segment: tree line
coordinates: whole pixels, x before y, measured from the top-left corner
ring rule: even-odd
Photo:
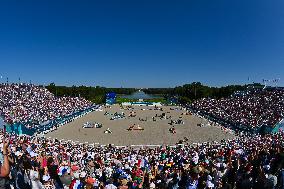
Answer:
[[[264,86],[258,83],[251,84],[245,85],[231,85],[220,87],[212,87],[204,85],[199,82],[194,82],[192,83],[183,85],[172,88],[151,88],[143,89],[144,93],[151,94],[160,95],[167,99],[174,97],[181,103],[189,103],[197,99],[204,98],[214,98],[219,99],[224,97],[228,97],[238,91],[244,91],[250,88],[263,88]],[[106,93],[111,92],[115,92],[116,94],[120,94],[129,95],[138,90],[134,88],[109,88],[98,86],[93,87],[89,86],[70,86],[72,87],[64,86],[57,86],[53,83],[52,83],[45,87],[52,93],[56,96],[63,97],[61,96],[82,97],[91,101],[98,104],[105,103],[105,97]]]
[[[93,87],[89,86],[70,86],[72,87],[64,86],[57,86],[53,83],[50,83],[46,88],[52,93],[56,96],[61,97],[65,96],[78,97],[82,97],[93,102],[98,104],[105,103],[105,97],[106,93],[110,92],[114,92],[117,94],[123,94],[127,95],[131,94],[137,90],[134,88],[109,88],[98,86]]]
[[[158,94],[163,95],[168,98],[175,96],[181,104],[182,103],[189,103],[197,99],[204,98],[214,98],[219,99],[224,97],[228,97],[238,91],[244,91],[250,88],[263,88],[264,86],[258,83],[249,84],[245,85],[231,85],[220,87],[212,87],[201,84],[203,83],[197,82],[193,82],[193,83],[182,85],[184,86],[178,86],[174,88],[152,88],[144,89],[143,91],[148,94]]]

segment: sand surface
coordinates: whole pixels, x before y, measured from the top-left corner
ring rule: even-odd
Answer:
[[[103,111],[98,111],[92,112],[87,115],[76,120],[61,127],[57,130],[44,135],[47,137],[84,142],[104,144],[127,145],[147,145],[174,144],[185,137],[189,139],[188,143],[197,143],[209,141],[219,141],[223,139],[231,139],[235,137],[232,134],[221,130],[219,127],[211,126],[200,127],[196,124],[202,123],[206,124],[208,121],[193,115],[181,115],[185,110],[170,110],[170,108],[178,108],[173,106],[162,106],[163,110],[154,110],[154,107],[140,106],[133,106],[134,110],[121,109],[120,105],[114,105],[109,108],[103,108]],[[157,118],[155,122],[151,119],[156,115],[160,115],[165,112],[167,117],[171,116],[173,121],[180,118],[186,123],[183,125],[176,125],[176,134],[169,133],[170,124],[169,126],[170,119],[166,119],[168,120]],[[114,120],[110,120],[111,115],[103,115],[106,111],[112,114],[116,112],[120,113],[124,112],[126,116],[126,119]],[[98,122],[103,124],[103,128],[82,128],[83,124],[87,122]],[[144,128],[144,131],[127,131],[128,127],[134,124],[139,125]],[[132,117],[128,118],[128,116],[131,111],[136,111],[136,117]],[[112,132],[111,134],[105,134],[104,131],[108,128],[110,128]],[[139,121],[139,118],[146,119],[147,117],[147,121]],[[140,110],[145,109],[147,110]]]

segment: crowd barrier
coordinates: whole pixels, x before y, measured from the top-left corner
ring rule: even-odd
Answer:
[[[45,122],[39,125],[35,125],[35,127],[33,128],[27,128],[24,124],[20,123],[8,124],[7,123],[5,124],[6,132],[10,133],[14,133],[18,135],[33,135],[36,133],[38,133],[49,130],[55,126],[58,125],[72,121],[73,118],[79,117],[89,112],[96,110],[99,107],[97,106],[93,106],[88,108],[87,109],[75,112],[73,114],[65,116],[65,117],[58,118],[51,120]]]
[[[0,129],[3,129],[5,124],[4,120],[0,115]]]
[[[283,119],[275,125],[272,130],[271,133],[283,132],[284,130],[284,119]]]

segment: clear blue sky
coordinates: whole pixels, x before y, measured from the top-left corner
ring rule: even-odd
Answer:
[[[264,79],[281,78],[279,85],[284,86],[284,0],[181,0],[173,1],[161,0],[103,0],[99,1],[91,0],[36,0],[32,1],[28,0],[0,0],[0,73],[4,82],[8,76],[10,81],[17,82],[19,77],[23,81],[41,84],[47,84],[51,82],[61,85],[97,85],[109,87],[171,87],[197,81],[213,86],[247,83],[249,76],[251,81],[260,82]]]

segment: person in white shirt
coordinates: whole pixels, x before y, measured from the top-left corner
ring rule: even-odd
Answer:
[[[106,181],[109,183],[105,186],[105,189],[117,189],[117,188],[114,184],[113,186],[113,182],[111,178],[110,180]]]
[[[38,167],[34,167],[34,168],[30,170],[29,174],[31,182],[32,188],[35,189],[43,189],[43,186],[39,179],[40,177],[38,170]]]

